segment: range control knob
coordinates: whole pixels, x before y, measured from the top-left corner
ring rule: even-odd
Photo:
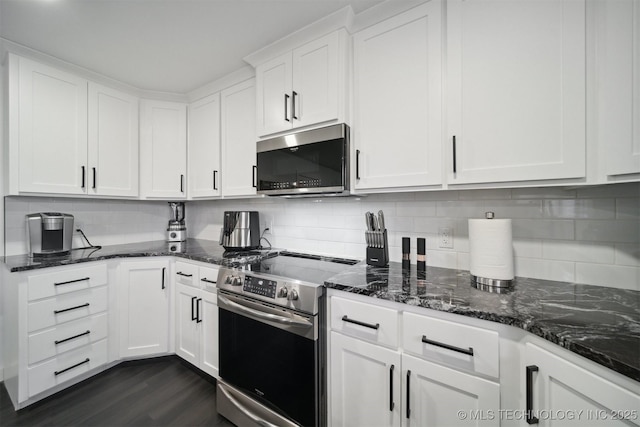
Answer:
[[[294,289],[293,289],[289,292],[288,299],[291,300],[298,300],[298,294],[296,290]]]
[[[288,294],[288,290],[287,288],[283,286],[279,291],[278,293],[278,297],[281,298],[287,298]]]

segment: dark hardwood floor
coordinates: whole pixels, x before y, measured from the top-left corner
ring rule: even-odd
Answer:
[[[0,426],[152,426],[233,426],[217,413],[215,382],[192,368],[175,356],[125,362],[59,393],[15,412],[3,383],[0,387]]]

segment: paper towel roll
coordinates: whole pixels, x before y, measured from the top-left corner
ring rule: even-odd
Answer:
[[[512,225],[510,219],[468,219],[469,233],[470,271],[471,275],[486,279],[501,280],[512,280],[514,277],[513,258],[512,237]]]

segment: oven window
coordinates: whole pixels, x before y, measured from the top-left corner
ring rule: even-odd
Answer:
[[[345,140],[341,138],[333,140],[257,153],[258,190],[276,190],[302,188],[330,187],[343,186],[343,171]]]
[[[317,406],[318,375],[316,355],[317,342],[234,313],[221,308],[219,312],[219,339],[220,377],[230,384],[244,390],[248,394],[273,407],[304,426],[317,426],[316,404]]]

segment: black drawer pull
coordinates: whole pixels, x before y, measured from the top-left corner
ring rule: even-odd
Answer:
[[[198,298],[196,301],[196,323],[200,323],[202,322],[201,311],[201,306],[202,298]]]
[[[87,358],[85,360],[74,365],[64,369],[60,371],[55,371],[54,374],[56,376],[75,368],[84,364],[88,363],[90,360],[91,359]]]
[[[59,340],[54,341],[54,344],[57,345],[74,339],[90,334],[90,330],[87,330],[87,331],[76,335],[65,339]]]
[[[391,364],[389,373],[390,389],[390,396],[389,409],[392,413],[393,412],[395,404],[394,405],[393,377],[393,373],[395,366]]]
[[[202,278],[201,281],[213,284],[216,284],[217,282],[206,278]]]
[[[407,369],[406,380],[406,393],[407,397],[406,408],[406,418],[410,420],[410,415],[411,411],[410,406],[410,379],[411,371]]]
[[[532,415],[533,409],[533,372],[537,372],[539,370],[538,366],[534,365],[526,366],[526,421],[528,425],[534,424],[538,424],[539,420],[538,418]]]
[[[54,314],[57,314],[74,310],[90,306],[90,303],[86,303],[81,305],[60,310],[54,310]]]
[[[58,286],[68,284],[79,282],[83,281],[90,280],[90,277],[86,277],[78,279],[77,279],[61,282],[56,282],[55,281],[54,286]]]
[[[194,303],[198,302],[197,301],[197,297],[195,296],[194,295],[191,299],[191,319],[192,321],[196,321],[197,319],[196,309],[194,307]]]
[[[346,314],[342,317],[342,321],[355,324],[372,329],[378,330],[380,326],[379,323],[374,324],[376,325],[365,323],[357,320],[349,319]]]
[[[190,277],[194,276],[191,274],[187,274],[182,272],[178,272],[175,274],[180,275],[186,277]]]
[[[450,350],[462,353],[468,355],[472,356],[474,355],[474,351],[472,347],[470,347],[467,349],[462,348],[453,346],[443,343],[436,341],[428,340],[424,334],[422,337],[422,342],[428,344],[429,344],[440,347]]]

